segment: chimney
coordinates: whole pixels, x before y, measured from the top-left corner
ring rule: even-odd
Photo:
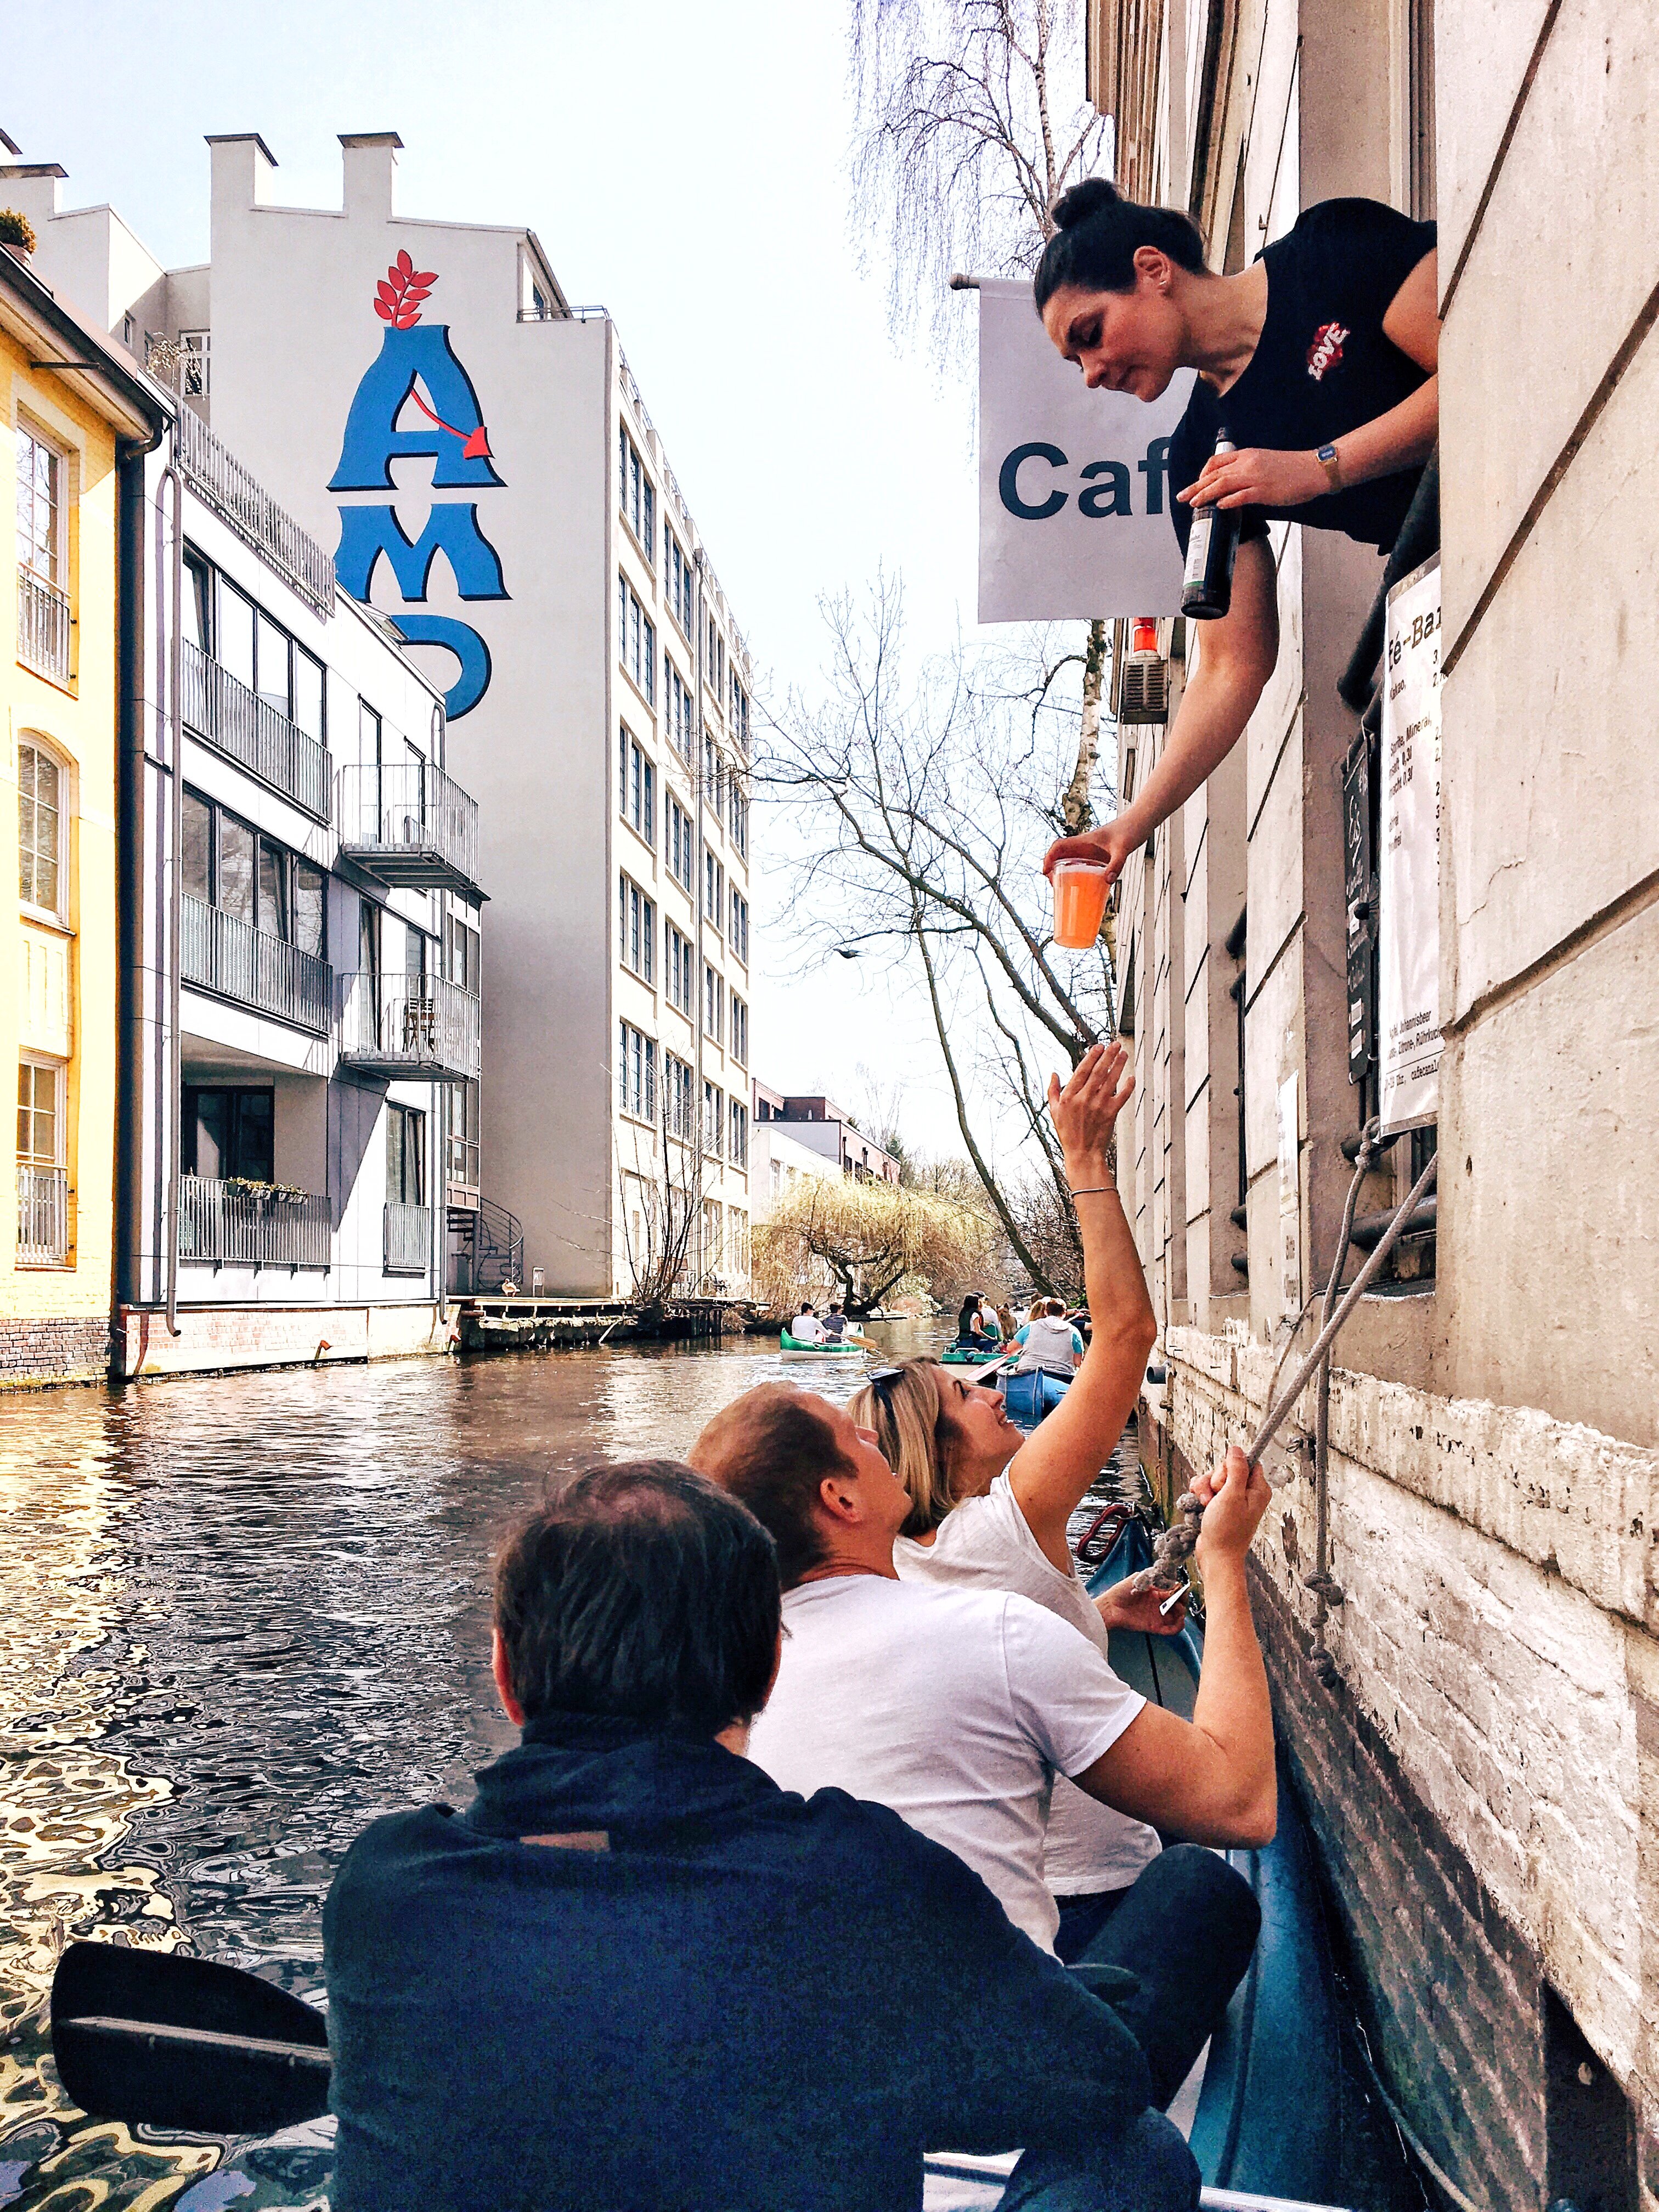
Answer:
[[[390,221],[395,213],[397,156],[404,142],[396,131],[338,135],[343,159],[343,210],[349,219],[362,216],[365,220]]]
[[[251,209],[266,204],[270,175],[276,166],[276,159],[258,132],[207,136],[206,141],[211,150],[211,199],[216,210],[222,204],[227,210]]]

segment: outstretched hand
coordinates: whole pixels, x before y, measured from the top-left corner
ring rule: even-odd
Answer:
[[[1127,1071],[1127,1048],[1116,1042],[1108,1047],[1097,1043],[1088,1049],[1062,1090],[1057,1073],[1049,1078],[1048,1103],[1075,1188],[1085,1164],[1105,1162],[1115,1123],[1134,1089],[1134,1079]]]
[[[1139,840],[1125,831],[1121,815],[1099,829],[1080,836],[1060,839],[1052,845],[1044,858],[1042,872],[1052,882],[1054,868],[1063,860],[1083,860],[1103,866],[1108,872],[1108,890],[1115,882]]]

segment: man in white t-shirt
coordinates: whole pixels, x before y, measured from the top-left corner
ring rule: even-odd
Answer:
[[[811,1307],[804,1304],[800,1311],[789,1323],[789,1333],[799,1344],[817,1346],[825,1340],[825,1329]]]
[[[1119,1811],[1200,1844],[1256,1846],[1272,1838],[1277,1815],[1272,1713],[1244,1581],[1243,1560],[1268,1497],[1265,1480],[1233,1452],[1224,1472],[1194,1483],[1206,1511],[1200,1549],[1207,1597],[1206,1660],[1192,1723],[1147,1703],[1116,1678],[1102,1653],[1067,1622],[1014,1593],[898,1581],[892,1549],[911,1502],[869,1432],[827,1401],[775,1384],[750,1391],[709,1423],[688,1456],[692,1466],[738,1495],[774,1535],[785,1593],[783,1656],[773,1698],[756,1727],[749,1755],[785,1788],[805,1794],[833,1785],[884,1804],[977,1870],[1016,1924],[1051,1949],[1059,1913],[1043,1878],[1043,1837],[1056,1774]],[[1212,1853],[1173,1849],[1153,1859],[1085,1958],[1131,1966],[1143,1987],[1119,2008],[1146,2049],[1158,2102],[1174,2095],[1247,1966],[1260,1917],[1247,1885]]]

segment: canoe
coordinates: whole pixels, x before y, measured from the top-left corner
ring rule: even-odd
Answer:
[[[1060,1404],[1070,1385],[1067,1381],[1039,1370],[1021,1373],[1015,1371],[999,1379],[1009,1418],[1023,1429],[1033,1427]]]
[[[984,1348],[977,1349],[961,1344],[951,1344],[939,1356],[939,1364],[946,1365],[981,1365],[1002,1355],[1000,1345],[992,1344]]]
[[[834,1342],[819,1345],[811,1345],[799,1342],[793,1337],[787,1328],[781,1332],[781,1348],[784,1353],[796,1357],[817,1358],[843,1358],[861,1356],[866,1347],[860,1344],[849,1342]]]

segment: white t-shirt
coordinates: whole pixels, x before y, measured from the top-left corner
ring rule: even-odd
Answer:
[[[788,1323],[788,1333],[798,1343],[815,1345],[825,1340],[825,1333],[823,1324],[815,1315],[808,1313],[799,1316]]]
[[[930,1546],[902,1536],[895,1542],[894,1562],[902,1577],[938,1585],[994,1587],[1018,1593],[1079,1628],[1103,1655],[1108,1651],[1108,1632],[1073,1564],[1064,1573],[1049,1560],[1032,1533],[1005,1474],[997,1477],[988,1494],[963,1501],[948,1514]],[[1058,1897],[1126,1888],[1162,1848],[1155,1829],[1097,1802],[1062,1776],[1055,1781],[1043,1862],[1048,1887]]]
[[[885,1805],[979,1872],[1015,1923],[1052,1951],[1059,1912],[1043,1878],[1043,1838],[1054,1774],[1079,1774],[1111,1747],[1146,1703],[1115,1675],[1098,1650],[1064,1622],[1018,1594],[895,1580],[868,1573],[828,1577],[789,1591],[783,1599],[784,1644],[778,1683],[753,1729],[749,1756],[783,1787],[805,1796],[829,1785]]]

